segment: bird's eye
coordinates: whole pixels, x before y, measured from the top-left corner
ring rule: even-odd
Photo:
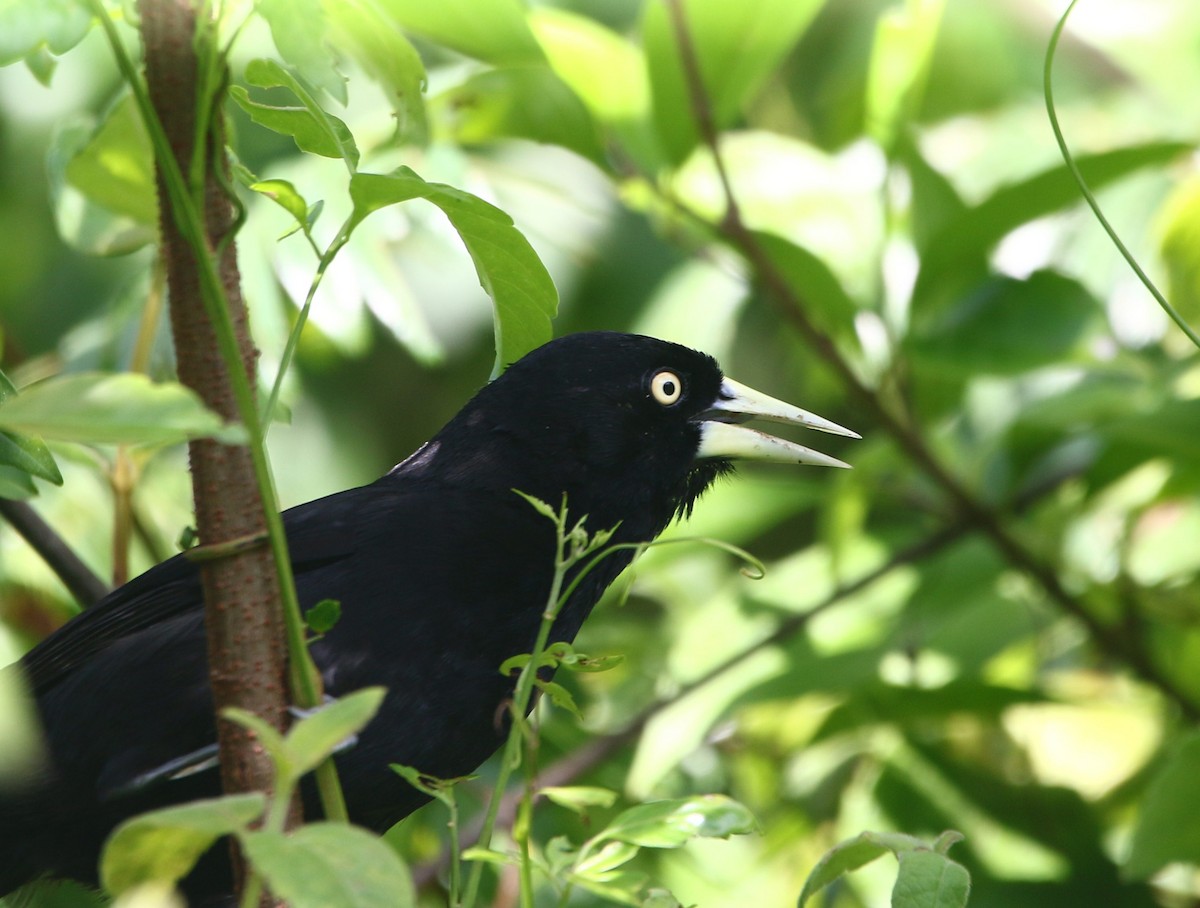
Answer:
[[[681,398],[683,387],[682,382],[676,373],[669,370],[661,370],[652,376],[650,384],[651,392],[656,401],[665,406],[671,406]]]

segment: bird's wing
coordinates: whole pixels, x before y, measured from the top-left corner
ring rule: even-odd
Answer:
[[[121,587],[50,635],[22,659],[22,666],[28,686],[34,693],[44,692],[100,651],[149,627],[164,623],[202,607],[203,595],[198,566],[182,553],[156,566]],[[298,576],[353,554],[356,538],[352,530],[354,514],[363,506],[369,486],[349,490],[292,508],[283,514],[294,572]]]

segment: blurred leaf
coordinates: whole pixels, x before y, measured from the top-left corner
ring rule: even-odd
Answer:
[[[506,213],[475,196],[445,184],[427,182],[406,166],[390,174],[357,174],[351,179],[350,192],[354,203],[353,226],[378,209],[415,198],[423,198],[441,208],[462,239],[475,265],[482,287],[493,300],[497,359],[492,373],[497,376],[505,366],[552,338],[551,318],[557,309],[557,292],[548,273],[535,252]]]
[[[37,496],[39,491],[31,476],[28,472],[13,467],[0,465],[0,498],[23,500]]]
[[[591,807],[610,807],[616,802],[617,793],[609,789],[589,786],[548,786],[538,789],[539,793],[555,803],[581,814]]]
[[[657,137],[650,119],[651,108],[650,87],[645,60],[640,48],[593,20],[561,9],[538,7],[530,11],[530,24],[553,70],[582,101],[597,121],[620,143],[622,150],[648,172],[653,172],[662,162]]]
[[[511,65],[545,62],[540,49],[527,23],[524,6],[517,0],[442,0],[434,5],[424,0],[378,0],[379,4],[401,27],[468,56],[496,65]]]
[[[751,833],[757,830],[757,822],[752,814],[745,806],[723,795],[709,794],[684,799],[647,802],[628,809],[617,816],[594,840],[614,839],[643,847],[675,848],[696,837],[711,837],[726,838],[731,835]]]
[[[343,105],[347,103],[346,79],[338,72],[333,58],[326,47],[324,40],[327,27],[327,12],[320,0],[257,0],[255,10],[267,22],[275,45],[284,61],[294,67],[307,82],[330,95]]]
[[[1200,777],[1200,733],[1191,732],[1177,744],[1166,762],[1153,777],[1141,806],[1129,856],[1123,868],[1123,876],[1132,880],[1146,879],[1169,863],[1180,862],[1192,865],[1200,864],[1200,802],[1195,781]]]
[[[198,801],[144,813],[119,825],[106,843],[101,860],[100,875],[105,889],[117,895],[140,883],[151,881],[175,882],[187,875],[200,857],[219,838],[246,828],[261,816],[266,802],[262,793],[251,793]]]
[[[249,187],[252,191],[256,192],[272,200],[295,218],[298,225],[303,227],[308,225],[309,213],[309,206],[303,197],[289,181],[276,179],[253,182]]]
[[[825,263],[809,251],[781,237],[766,233],[757,233],[756,237],[760,245],[805,306],[805,313],[827,334],[843,342],[857,344],[853,320],[858,309],[837,278]]]
[[[802,908],[812,896],[844,875],[888,853],[889,849],[876,839],[876,834],[865,832],[854,838],[840,843],[825,853],[810,873],[798,898],[798,908]]]
[[[564,709],[569,712],[576,718],[582,721],[583,715],[570,692],[560,684],[539,679],[535,679],[535,684],[551,701],[557,707]]]
[[[341,744],[361,731],[374,717],[381,705],[387,690],[381,687],[372,687],[356,691],[318,707],[293,725],[286,735],[285,746],[297,773],[304,773],[316,767]]]
[[[313,606],[304,612],[305,625],[315,634],[324,634],[333,629],[341,618],[341,606],[337,600],[327,598],[321,600]]]
[[[680,0],[715,125],[719,129],[733,125],[742,112],[796,42],[822,6],[824,0],[744,0],[740,2],[716,3],[705,0]],[[679,165],[699,142],[691,95],[684,74],[673,21],[664,2],[647,3],[642,26],[643,43],[649,68],[655,120],[662,143],[670,162]]]
[[[426,82],[426,71],[419,54],[399,29],[395,28],[380,5],[369,0],[324,0],[324,7],[329,20],[331,38],[336,46],[349,54],[366,73],[377,81],[386,93],[397,121],[398,134],[406,141],[416,144],[425,144],[428,131],[423,94]]]
[[[90,444],[169,444],[200,437],[213,437],[230,444],[244,443],[244,432],[239,425],[224,424],[219,416],[206,408],[193,391],[177,383],[153,383],[146,375],[135,373],[81,373],[56,376],[28,386],[17,397],[0,402],[0,429],[38,435],[52,439]]]
[[[467,145],[483,143],[505,137],[521,138],[564,147],[600,165],[604,164],[604,154],[595,123],[578,97],[546,66],[524,66],[491,70],[473,75],[437,98],[434,108],[444,122],[454,140]]]
[[[1079,352],[1090,329],[1100,327],[1101,310],[1097,302],[1081,284],[1054,272],[1040,271],[1023,280],[1004,277],[995,278],[908,339],[912,355],[924,368],[957,377],[984,374],[1014,374],[1069,358]]]
[[[12,468],[26,474],[44,479],[56,485],[62,485],[63,479],[53,456],[44,442],[37,438],[6,432],[0,432],[0,466]],[[4,373],[0,370],[0,405],[17,396],[16,388]],[[30,483],[29,488],[36,494],[36,488]],[[0,497],[26,497],[5,495],[0,494]]]
[[[234,85],[229,88],[230,95],[256,123],[293,139],[300,150],[327,157],[344,159],[352,169],[357,167],[359,154],[354,138],[343,121],[323,110],[302,87],[291,74],[272,60],[255,59],[246,66],[246,79],[250,84],[263,88],[287,88],[305,106],[299,107],[278,107],[254,101],[243,87]]]
[[[290,834],[247,832],[239,837],[250,862],[262,875],[272,894],[296,908],[406,908],[416,904],[412,880],[407,868],[396,852],[381,839],[361,828],[346,824],[323,822],[304,825]]]
[[[970,875],[963,866],[934,851],[913,850],[902,852],[899,856],[899,871],[892,895],[892,908],[962,908],[967,905],[970,888]]]
[[[132,96],[127,95],[110,110],[85,147],[75,154],[66,168],[66,179],[91,200],[116,214],[128,216],[140,224],[157,226],[157,195],[153,166],[153,155],[149,139]]]
[[[946,281],[955,290],[954,280],[963,267],[973,267],[1005,236],[1018,227],[1069,205],[1082,202],[1078,189],[1065,164],[1060,164],[1017,183],[999,188],[989,197],[948,222],[920,248],[921,266],[913,296],[914,316],[918,321],[935,309],[949,304],[954,297],[935,291]],[[1164,165],[1193,149],[1192,144],[1177,142],[1149,142],[1112,151],[1077,157],[1076,163],[1093,191],[1144,168]]]
[[[77,0],[38,0],[32,3],[21,0],[3,0],[0,4],[0,67],[20,61],[44,48],[54,55],[62,55],[79,43],[91,29],[93,18],[87,5]]]
[[[1193,176],[1177,185],[1172,191],[1159,216],[1161,236],[1161,255],[1169,276],[1168,296],[1174,306],[1190,325],[1200,319],[1200,177]]]
[[[891,149],[904,122],[912,116],[924,86],[946,0],[906,0],[902,8],[894,7],[883,12],[877,22],[874,45],[869,64],[866,105],[867,132],[885,149]]]

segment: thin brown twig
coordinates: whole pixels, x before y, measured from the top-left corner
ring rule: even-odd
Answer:
[[[1128,637],[1121,628],[1105,624],[1090,611],[1084,601],[1066,589],[1052,565],[1041,560],[1020,541],[933,454],[915,428],[896,416],[858,375],[830,338],[808,318],[803,298],[782,273],[740,215],[732,185],[724,169],[718,137],[681,0],[666,0],[680,52],[691,105],[700,137],[714,158],[726,198],[726,215],[718,226],[721,236],[744,256],[781,314],[845,386],[858,403],[882,426],[914,463],[944,492],[959,515],[980,529],[1011,564],[1034,579],[1063,612],[1083,624],[1099,649],[1124,663],[1145,682],[1156,688],[1190,720],[1200,719],[1200,704],[1156,665],[1137,639]]]

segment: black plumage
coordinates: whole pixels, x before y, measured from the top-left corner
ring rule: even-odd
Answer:
[[[503,742],[496,717],[513,684],[496,670],[507,657],[530,650],[550,584],[554,551],[553,525],[514,492],[514,488],[557,505],[565,496],[574,519],[586,515],[589,531],[617,527],[613,542],[652,540],[738,457],[842,465],[840,461],[738,425],[754,415],[853,436],[849,431],[725,379],[713,358],[677,345],[634,335],[595,333],[568,336],[531,353],[478,393],[434,438],[378,481],[289,509],[285,522],[302,607],[330,598],[342,603],[341,621],[311,649],[330,693],[336,696],[373,684],[389,689],[380,714],[337,760],[352,819],[381,831],[426,800],[387,767],[397,761],[446,778],[470,773]],[[41,873],[95,882],[100,844],[116,822],[148,808],[219,793],[215,770],[168,779],[160,767],[211,744],[215,735],[205,668],[201,589],[196,565],[178,555],[132,581],[46,639],[21,661],[43,723],[51,761],[36,785],[0,796],[0,894]],[[550,639],[569,641],[630,555],[622,552],[588,574],[558,618]],[[190,881],[193,894],[220,887],[219,874]]]

